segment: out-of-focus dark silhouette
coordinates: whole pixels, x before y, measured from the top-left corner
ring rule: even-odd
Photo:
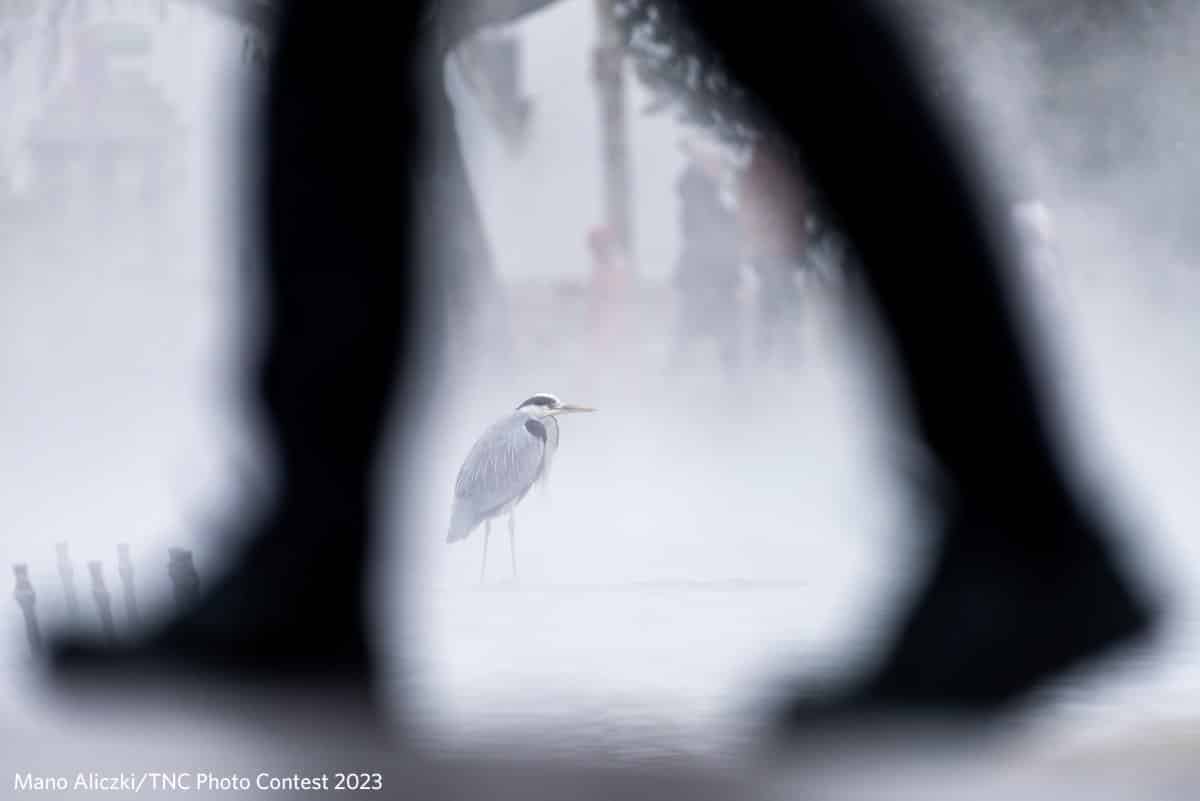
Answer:
[[[425,95],[418,83],[427,17],[415,7],[384,13],[378,26],[361,27],[352,15],[332,13],[319,3],[289,3],[278,32],[261,149],[266,179],[261,234],[265,243],[261,340],[252,363],[255,399],[260,407],[274,471],[273,493],[250,528],[245,549],[227,575],[211,582],[197,601],[144,640],[112,653],[68,644],[59,651],[61,665],[86,678],[88,667],[132,675],[164,669],[213,677],[321,683],[366,702],[375,668],[373,641],[367,634],[366,567],[372,522],[369,497],[393,384],[404,368],[415,288],[412,269],[414,167],[427,152],[419,144],[417,112]]]
[[[817,703],[801,691],[783,718],[793,725],[820,716],[880,707],[992,710],[1070,665],[1146,629],[1152,614],[1117,571],[1105,524],[1072,493],[1056,449],[1046,399],[1001,276],[1006,221],[970,168],[967,150],[921,85],[920,74],[891,21],[869,3],[818,3],[805,9],[802,48],[782,9],[761,4],[754,13],[712,1],[685,6],[695,28],[753,97],[770,129],[795,145],[807,171],[858,250],[866,283],[894,349],[918,433],[941,473],[940,505],[946,516],[930,574],[873,674],[838,698]],[[794,75],[829,76],[806,84],[804,104],[796,103]],[[928,237],[922,220],[939,220],[939,236]]]
[[[724,368],[730,373],[739,366],[741,355],[741,335],[737,294],[740,282],[740,238],[735,214],[723,196],[719,163],[715,154],[704,152],[699,144],[689,140],[682,145],[688,161],[675,187],[679,197],[681,246],[673,281],[678,300],[678,314],[674,360],[676,368],[681,367],[698,345],[709,339],[715,341]]]

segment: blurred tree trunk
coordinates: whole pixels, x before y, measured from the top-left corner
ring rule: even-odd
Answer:
[[[602,166],[605,190],[606,227],[613,233],[625,259],[626,268],[631,274],[635,269],[629,149],[627,134],[623,38],[617,24],[613,0],[594,0],[597,23],[597,40],[594,51],[594,74],[600,110],[602,149]]]

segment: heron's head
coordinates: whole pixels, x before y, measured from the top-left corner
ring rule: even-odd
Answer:
[[[593,408],[585,406],[564,403],[557,397],[550,394],[540,393],[532,396],[520,404],[517,409],[538,418],[581,412],[594,412]]]

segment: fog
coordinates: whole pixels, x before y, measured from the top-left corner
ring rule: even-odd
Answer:
[[[248,286],[238,240],[247,202],[239,154],[244,140],[246,108],[262,79],[240,62],[241,34],[236,26],[190,5],[171,5],[162,19],[153,4],[127,4],[112,12],[86,3],[60,21],[62,56],[55,62],[50,9],[38,7],[26,33],[14,24],[14,60],[4,79],[6,146],[0,172],[4,195],[3,375],[2,464],[5,519],[4,562],[29,562],[45,621],[61,619],[63,612],[53,544],[69,542],[86,621],[93,619],[86,560],[104,560],[109,589],[120,594],[115,567],[115,544],[131,543],[139,585],[148,603],[170,591],[165,570],[167,545],[201,549],[200,561],[212,563],[217,520],[228,515],[245,433],[236,374]],[[131,136],[164,137],[169,151],[164,202],[145,206],[138,201],[139,164],[136,155],[116,168],[114,195],[99,204],[75,192],[76,204],[46,206],[32,141],[41,131],[85,149],[105,136],[80,99],[91,90],[82,42],[108,24],[120,34],[146,37],[148,48],[129,57],[131,74],[145,76],[121,88],[133,109],[143,103],[144,118],[117,108],[107,122],[118,132],[127,125]],[[4,634],[4,665],[19,663],[26,649],[19,619],[8,613],[0,619]],[[86,161],[63,160],[63,170],[87,187]],[[48,98],[60,98],[60,112]]]
[[[714,354],[683,378],[666,373],[673,322],[668,283],[678,246],[672,179],[662,165],[683,166],[672,143],[686,132],[667,117],[633,117],[637,265],[646,287],[626,336],[596,345],[581,330],[582,299],[547,283],[583,282],[588,259],[579,234],[601,214],[596,112],[583,69],[568,70],[590,38],[589,7],[565,4],[521,25],[529,92],[538,104],[528,152],[506,159],[462,95],[456,97],[472,175],[523,341],[515,369],[449,363],[423,425],[427,431],[408,529],[432,534],[412,541],[419,696],[449,741],[494,741],[541,732],[537,748],[627,747],[630,738],[664,749],[728,749],[764,690],[784,676],[843,675],[869,662],[894,603],[920,565],[928,514],[905,482],[914,455],[889,391],[889,369],[868,316],[842,295],[814,286],[804,295],[803,367],[794,374],[751,370],[735,382],[725,381]],[[1086,69],[1046,75],[1036,41],[1002,11],[951,11],[935,4],[913,25],[953,67],[952,114],[978,138],[984,173],[1049,206],[1063,267],[1053,274],[1017,270],[1011,289],[1028,304],[1028,322],[1081,492],[1115,519],[1136,578],[1173,605],[1167,636],[1152,657],[1136,653],[1066,680],[1046,694],[1029,724],[1059,748],[1151,731],[1152,740],[1197,709],[1193,521],[1191,404],[1197,392],[1191,307],[1198,291],[1189,227],[1180,224],[1180,170],[1193,168],[1160,152],[1191,125],[1177,71],[1191,14],[1156,20],[1152,28],[1168,55],[1148,52],[1145,37],[1085,38]],[[474,589],[482,550],[478,535],[448,548],[441,540],[455,474],[476,435],[535,390],[599,407],[598,415],[565,419],[548,498],[533,492],[517,512],[521,590],[503,584],[510,570],[503,520],[492,528],[488,591]],[[1123,115],[1106,104],[1136,101],[1142,134],[1103,160],[1093,140]],[[1109,98],[1085,81],[1089,67],[1124,76]],[[742,304],[743,323],[753,323],[753,286]],[[1047,102],[1048,86],[1056,86],[1068,102]]]
[[[415,715],[428,742],[446,749],[495,745],[584,753],[598,748],[636,760],[662,753],[730,754],[746,747],[759,704],[784,679],[844,677],[868,664],[921,565],[932,519],[908,479],[919,460],[894,395],[886,350],[866,309],[838,284],[805,283],[799,368],[754,362],[755,281],[747,270],[736,304],[746,365],[731,378],[710,343],[700,343],[688,369],[669,370],[679,311],[671,280],[681,244],[675,183],[685,163],[678,142],[691,132],[669,114],[642,115],[649,96],[627,76],[637,287],[612,309],[613,327],[595,328],[587,232],[604,218],[599,110],[589,74],[595,9],[581,0],[566,0],[509,29],[520,40],[523,89],[534,106],[521,152],[506,151],[453,60],[445,78],[516,340],[513,353],[435,343],[416,406],[404,407],[379,491],[389,529],[376,561],[377,623],[389,645],[397,712]],[[254,170],[244,146],[263,78],[236,23],[181,2],[160,19],[135,4],[117,15],[152,42],[139,67],[166,100],[173,181],[153,226],[120,206],[47,207],[34,201],[39,180],[28,143],[56,93],[73,84],[71,25],[63,62],[46,76],[49,12],[38,11],[0,82],[0,185],[4,288],[0,295],[2,561],[29,563],[44,626],[65,623],[53,544],[69,541],[86,625],[95,626],[84,562],[101,558],[116,599],[116,543],[131,543],[144,606],[169,612],[166,547],[191,547],[203,579],[216,574],[237,538],[236,505],[254,491],[253,410],[245,407],[240,347],[253,329],[253,253],[245,241]],[[1197,120],[1187,92],[1200,16],[1183,5],[1148,22],[1150,35],[1104,37],[1090,66],[1048,74],[1026,29],[1001,12],[951,10],[931,3],[915,26],[952,65],[965,126],[977,134],[986,173],[1035,191],[1051,211],[1063,269],[1050,275],[1014,266],[1012,288],[1029,302],[1029,322],[1083,492],[1121,522],[1122,545],[1139,580],[1172,604],[1166,635],[1156,649],[1061,681],[1041,695],[1025,733],[1041,749],[1103,753],[1109,742],[1159,742],[1200,713],[1200,567],[1197,426],[1197,240],[1189,218]],[[482,532],[448,547],[445,538],[456,471],[487,425],[538,391],[598,408],[597,414],[565,417],[547,492],[535,489],[516,509],[519,582],[512,582],[505,520],[493,524],[486,584],[478,585]],[[0,614],[0,662],[13,685],[30,666],[18,609]],[[1140,123],[1131,141],[1095,158],[1090,150],[1127,102]],[[1047,102],[1050,85],[1074,103]],[[1122,80],[1104,84],[1095,64]]]

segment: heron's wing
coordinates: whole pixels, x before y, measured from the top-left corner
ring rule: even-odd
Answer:
[[[545,448],[543,438],[537,435],[535,421],[533,430],[526,426],[529,416],[517,413],[491,426],[475,444],[459,472],[455,490],[455,503],[468,505],[478,519],[488,516],[509,503],[522,497],[537,479],[542,469]]]

